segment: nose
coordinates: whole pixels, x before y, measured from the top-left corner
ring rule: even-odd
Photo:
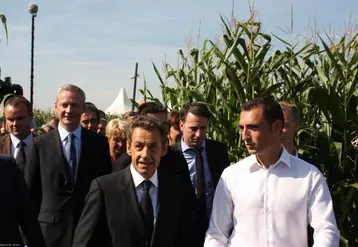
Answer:
[[[250,136],[248,130],[246,128],[242,128],[241,131],[242,140],[244,140],[245,141],[250,139]]]
[[[143,158],[151,156],[150,155],[150,151],[148,147],[144,147],[142,150],[141,156],[143,157]]]

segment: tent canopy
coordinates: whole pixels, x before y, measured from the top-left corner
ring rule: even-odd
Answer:
[[[132,103],[128,98],[125,88],[120,88],[120,90],[116,98],[113,102],[105,111],[108,114],[118,115],[119,114],[124,114],[124,113],[132,110]]]

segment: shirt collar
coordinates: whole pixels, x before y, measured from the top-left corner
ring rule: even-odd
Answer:
[[[280,157],[275,164],[271,165],[274,167],[281,163],[282,163],[288,167],[289,168],[291,168],[290,157],[290,155],[285,148],[281,144],[282,150],[282,152]],[[256,155],[250,155],[248,158],[248,162],[250,165],[250,171],[251,173],[257,171],[261,168],[263,168],[259,163],[257,160],[257,159]]]
[[[181,141],[181,144],[182,152],[184,152],[188,150],[189,149],[193,149],[187,145],[184,141],[182,137]],[[206,149],[206,145],[205,138],[201,145],[201,149]]]
[[[58,130],[60,137],[62,143],[67,137],[70,132],[67,131],[61,124],[60,122],[58,126]],[[79,126],[72,132],[75,137],[79,140],[81,140],[81,134],[82,128],[80,124],[79,125]]]
[[[143,176],[136,171],[132,164],[131,163],[130,168],[131,173],[134,183],[136,189],[144,180],[146,180]],[[151,178],[149,179],[156,188],[158,188],[158,175],[157,170],[156,168],[155,172]]]
[[[11,141],[15,148],[16,148],[21,141],[21,140],[16,137],[11,133],[10,135]],[[29,146],[33,138],[33,134],[31,131],[30,134],[23,140],[22,141],[27,145],[25,146]]]

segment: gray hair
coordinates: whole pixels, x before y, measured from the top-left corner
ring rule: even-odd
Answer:
[[[79,93],[82,99],[83,103],[86,101],[86,97],[84,91],[82,89],[75,85],[71,84],[67,84],[62,86],[61,86],[57,92],[56,99],[56,103],[57,101],[57,99],[59,95],[62,91],[71,91]]]

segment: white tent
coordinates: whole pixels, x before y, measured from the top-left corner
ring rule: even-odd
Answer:
[[[116,115],[120,114],[124,114],[125,112],[133,110],[132,109],[132,103],[128,98],[125,88],[121,88],[116,98],[113,102],[105,111],[106,113]]]

